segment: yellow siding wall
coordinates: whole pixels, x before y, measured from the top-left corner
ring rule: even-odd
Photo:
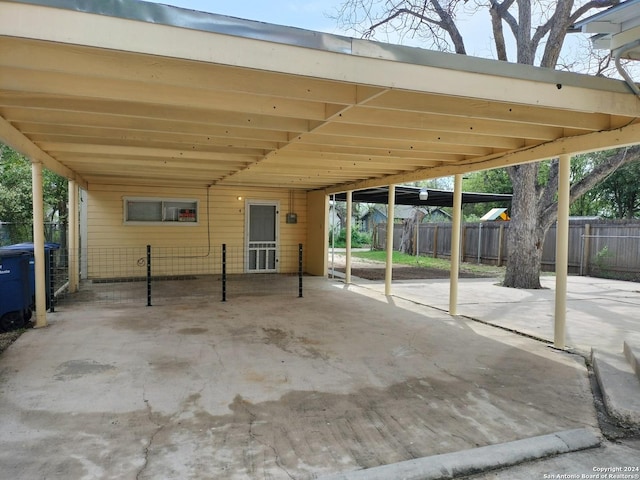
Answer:
[[[246,200],[279,201],[279,219],[280,271],[287,274],[298,270],[298,244],[307,242],[307,192],[295,192],[290,198],[290,190],[223,187],[210,187],[207,199],[207,189],[159,188],[140,186],[92,185],[87,193],[88,229],[86,244],[90,278],[145,276],[146,272],[146,245],[152,245],[153,275],[176,275],[220,272],[220,253],[222,244],[227,243],[228,274],[244,272],[245,229],[245,210]],[[133,225],[124,223],[124,197],[142,197],[195,199],[199,201],[198,224],[173,223],[158,225]],[[291,202],[297,215],[297,224],[286,224],[286,217]]]
[[[323,276],[327,275],[328,227],[329,203],[328,196],[321,191],[312,191],[307,194],[307,242],[305,246],[307,255],[306,269],[308,273],[319,276]]]

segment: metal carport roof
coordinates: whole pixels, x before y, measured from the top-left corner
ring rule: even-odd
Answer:
[[[453,206],[453,202],[454,192],[427,188],[428,196],[427,200],[419,200],[419,193],[422,187],[402,186],[396,186],[395,191],[395,204],[402,205],[448,207]],[[353,192],[352,197],[353,201],[366,203],[387,204],[389,191],[388,187],[377,187]],[[508,194],[495,194],[462,192],[462,203],[468,203],[511,202],[512,195]],[[346,201],[346,193],[339,193],[334,196],[337,201]]]
[[[37,161],[88,188],[93,184],[125,184],[196,187],[216,185],[239,185],[311,190],[322,189],[328,193],[400,183],[544,159],[564,154],[636,143],[640,140],[640,101],[620,81],[354,39],[130,0],[0,0],[0,139]]]

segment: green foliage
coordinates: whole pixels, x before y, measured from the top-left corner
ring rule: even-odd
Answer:
[[[592,189],[573,201],[570,207],[570,216],[600,216],[610,218],[640,218],[640,190],[637,185],[640,177],[640,162],[632,162],[621,167]],[[464,179],[463,190],[467,192],[492,193],[512,193],[511,182],[505,168],[472,173]],[[618,151],[615,149],[574,156],[571,161],[571,183],[574,184],[591,174],[596,167]],[[479,218],[492,208],[507,206],[501,203],[493,202],[482,204],[468,204],[463,206],[464,220],[471,221]],[[548,182],[550,167],[550,161],[540,162],[538,174],[538,183],[543,186]]]
[[[634,161],[620,167],[585,194],[571,204],[571,215],[594,216],[602,216],[608,218],[636,218],[640,216],[640,191],[637,186],[640,175],[640,162]],[[571,179],[572,183],[579,181],[589,175],[592,170],[600,164],[606,161],[613,155],[620,153],[620,149],[604,151],[578,155],[571,160]]]
[[[351,244],[352,248],[358,248],[368,246],[371,244],[371,238],[369,234],[365,232],[361,232],[356,230],[357,229],[352,229],[351,234]],[[346,247],[346,229],[341,229],[339,233],[335,236],[335,248],[342,248]],[[329,237],[329,244],[332,248],[334,245],[332,245],[333,236],[330,232]]]
[[[0,145],[0,221],[15,223],[29,223],[32,218],[32,207],[31,172],[30,163],[23,157],[13,150],[4,145]]]
[[[638,180],[640,177],[640,162],[632,162],[621,167],[608,177],[599,185],[596,188],[606,207],[603,212],[604,216],[615,218],[636,218],[640,216],[640,191],[638,188]]]
[[[570,215],[575,216],[598,216],[602,215],[605,208],[605,204],[599,188],[595,187],[578,198],[573,201],[570,207]],[[598,164],[605,156],[608,152],[591,152],[593,153],[577,155],[571,159],[571,163],[570,176],[572,184],[580,181],[589,175]]]
[[[608,246],[605,245],[602,249],[597,252],[596,255],[595,262],[596,266],[599,270],[603,270],[607,268],[609,259],[613,256],[611,252],[609,252]]]
[[[469,174],[463,181],[463,191],[468,192],[485,193],[512,194],[512,185],[506,169],[494,169]],[[463,214],[466,221],[472,221],[477,220],[493,208],[504,207],[510,206],[508,202],[491,202],[489,203],[467,204],[463,205]]]
[[[5,244],[32,240],[32,230],[31,226],[33,217],[32,196],[32,181],[31,164],[28,159],[6,145],[0,143],[0,221],[12,224],[8,227],[4,225],[1,242]],[[66,179],[46,169],[43,172],[43,196],[45,213],[49,222],[57,221],[63,223],[67,221],[67,197],[68,183]]]

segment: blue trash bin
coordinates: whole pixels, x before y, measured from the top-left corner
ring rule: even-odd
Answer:
[[[0,331],[4,332],[23,327],[30,319],[32,314],[30,306],[31,302],[29,284],[29,260],[32,254],[28,251],[15,249],[0,248]]]
[[[53,273],[53,252],[61,247],[59,243],[45,243],[45,276],[46,308],[50,310],[53,299],[53,288],[54,282]],[[30,256],[29,263],[29,274],[28,278],[30,291],[30,305],[32,310],[35,310],[35,266],[34,245],[31,241],[7,246],[2,248],[29,252]]]

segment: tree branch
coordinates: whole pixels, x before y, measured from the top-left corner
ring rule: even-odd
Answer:
[[[636,145],[631,147],[622,148],[602,162],[595,166],[589,174],[571,186],[570,193],[570,203],[583,195],[603,180],[621,166],[636,161],[640,161],[640,145]],[[557,214],[557,201],[551,201],[545,205],[541,205],[541,212],[540,217],[541,225],[545,228],[549,226],[555,221]],[[548,193],[545,193],[544,198],[553,198],[557,189],[557,182],[553,188],[547,186]]]
[[[555,19],[555,13],[546,23],[537,27],[535,32],[532,38],[532,43],[536,49],[541,41],[544,37],[550,30]]]
[[[492,2],[490,9],[490,13],[495,46],[498,60],[508,61],[506,46],[502,24],[502,19],[499,13],[499,4],[496,2]]]
[[[456,25],[451,12],[444,9],[438,0],[428,0],[432,6],[439,19],[432,18],[425,14],[426,10],[426,3],[422,9],[422,13],[408,8],[400,8],[380,21],[370,26],[365,33],[366,38],[371,37],[376,28],[389,23],[398,18],[404,15],[412,17],[428,25],[437,27],[447,32],[453,44],[456,53],[461,54],[466,54],[466,49],[464,44],[464,40]],[[436,38],[438,37],[433,30],[432,35]]]
[[[494,0],[491,1],[492,9],[495,5],[495,10],[498,17],[508,24],[514,36],[517,37],[517,33],[519,29],[517,21],[511,14],[508,10],[513,4],[516,0],[506,0],[501,4]]]
[[[466,51],[463,38],[454,21],[452,13],[443,9],[442,6],[438,0],[429,0],[442,21],[440,27],[448,32],[454,44],[455,52],[459,54],[466,54]]]
[[[556,195],[558,187],[559,165],[558,159],[554,159],[550,162],[548,180],[545,186],[539,186],[538,211],[540,212],[544,212],[545,206],[553,204],[556,200]]]
[[[415,17],[422,21],[426,23],[430,23],[442,28],[441,22],[430,18],[426,16],[410,10],[406,8],[401,8],[395,12],[385,18],[379,22],[370,26],[365,34],[366,37],[370,37],[373,33],[375,29],[383,25],[388,23],[397,18],[403,15],[407,15]]]

